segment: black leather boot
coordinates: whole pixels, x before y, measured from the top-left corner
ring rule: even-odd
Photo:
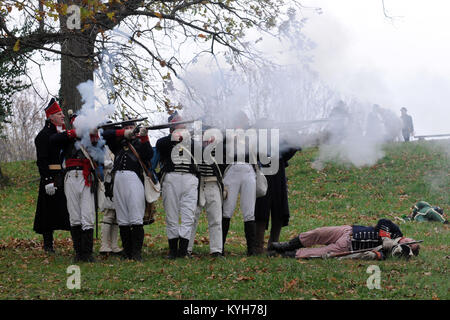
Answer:
[[[55,253],[53,246],[53,231],[49,231],[42,234],[43,236],[43,250],[49,253]]]
[[[178,252],[178,246],[179,238],[168,239],[169,247],[169,253],[167,257],[169,259],[176,259]]]
[[[255,249],[257,254],[262,254],[264,251],[264,238],[266,226],[266,223],[264,222],[259,221],[257,222],[256,223],[256,228],[255,245]]]
[[[279,242],[279,239],[282,227],[282,223],[279,221],[272,219],[270,233],[270,235],[268,243],[268,248],[272,246],[270,245],[274,242]]]
[[[287,258],[295,258],[296,256],[296,252],[295,250],[293,251],[286,251],[282,253],[281,254],[282,257]]]
[[[142,261],[142,256],[141,254],[143,245],[144,237],[144,230],[143,225],[134,225],[132,226],[131,227],[131,259],[138,261]]]
[[[92,229],[88,229],[86,230],[82,230],[81,233],[81,250],[82,254],[81,256],[81,260],[85,262],[95,262],[95,260],[92,254],[93,254],[93,236],[94,230]]]
[[[300,241],[299,236],[294,237],[294,238],[287,242],[275,242],[271,243],[271,246],[269,250],[274,250],[278,252],[278,253],[282,253],[288,251],[292,251],[303,247],[302,243]]]
[[[222,237],[223,242],[223,246],[222,255],[223,257],[225,254],[225,244],[227,235],[229,230],[230,222],[231,219],[229,218],[222,218],[222,229],[223,239]]]
[[[121,240],[123,249],[122,254],[122,258],[127,259],[131,259],[132,257],[132,244],[131,231],[131,227],[129,226],[119,226]]]
[[[179,245],[178,252],[177,256],[182,258],[187,256],[187,250],[189,242],[189,239],[187,239],[180,237],[179,240]]]
[[[247,244],[247,255],[250,256],[257,255],[258,253],[256,247],[256,222],[254,221],[248,221],[244,223],[244,226],[245,236]]]
[[[80,262],[82,259],[81,240],[81,225],[76,225],[78,226],[71,226],[71,235],[73,243],[73,247],[75,252],[74,262]]]

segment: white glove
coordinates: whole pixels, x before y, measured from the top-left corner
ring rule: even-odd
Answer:
[[[383,250],[388,251],[388,252],[391,251],[394,245],[394,241],[392,239],[385,237],[383,237],[382,240],[382,246]]]
[[[104,163],[104,169],[109,170],[111,170],[113,167],[113,163],[114,165],[113,161],[112,161],[108,159],[109,160],[105,160]]]
[[[125,138],[130,140],[135,135],[133,134],[134,130],[132,129],[127,129],[126,131],[125,129],[124,136]]]
[[[143,137],[143,136],[147,136],[148,132],[148,131],[145,127],[141,127],[139,131],[139,135]]]
[[[45,190],[47,194],[51,196],[54,195],[57,189],[58,188],[54,186],[54,183],[50,183],[50,184],[45,185]]]

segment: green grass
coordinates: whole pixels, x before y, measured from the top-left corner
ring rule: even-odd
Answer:
[[[158,200],[158,215],[155,223],[145,227],[146,233],[142,263],[122,261],[113,257],[93,263],[81,264],[81,290],[69,290],[66,286],[68,265],[72,265],[72,249],[69,232],[56,232],[56,255],[48,256],[41,250],[41,237],[32,231],[38,184],[38,173],[34,162],[2,163],[2,168],[10,179],[10,185],[0,190],[0,299],[449,299],[449,284],[447,272],[449,264],[449,239],[448,226],[437,223],[399,223],[403,233],[413,238],[425,240],[419,256],[411,260],[360,261],[314,260],[303,261],[264,256],[245,257],[246,250],[242,214],[236,212],[231,225],[226,247],[229,254],[224,261],[209,258],[207,222],[203,213],[194,250],[197,254],[193,259],[168,260],[164,258],[168,250],[162,205]],[[358,223],[371,226],[381,217],[391,218],[408,213],[411,206],[421,199],[443,207],[445,212],[450,212],[450,158],[438,144],[433,142],[415,142],[407,144],[392,144],[385,147],[386,156],[375,166],[361,169],[328,163],[322,172],[312,169],[311,165],[318,153],[317,148],[307,149],[295,156],[287,169],[291,215],[290,225],[282,229],[281,240],[287,240],[298,233],[315,227]],[[381,269],[381,290],[369,290],[366,285],[367,267],[376,263]],[[97,253],[101,242],[97,240],[94,247]]]

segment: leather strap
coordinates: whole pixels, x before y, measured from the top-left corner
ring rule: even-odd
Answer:
[[[131,150],[138,160],[145,173],[148,177],[152,178],[152,175],[141,159],[139,155],[135,149],[130,142],[127,142],[129,149]]]

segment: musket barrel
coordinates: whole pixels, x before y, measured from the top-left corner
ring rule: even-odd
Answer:
[[[161,124],[152,126],[146,126],[145,128],[148,130],[157,130],[169,128],[182,124],[192,123],[196,121],[197,120],[184,120],[186,121],[181,121],[170,123]]]
[[[97,127],[99,129],[103,129],[117,126],[121,126],[134,123],[137,122],[145,121],[148,118],[146,117],[142,118],[136,119],[132,119],[124,121],[119,122],[111,123],[104,124]]]

